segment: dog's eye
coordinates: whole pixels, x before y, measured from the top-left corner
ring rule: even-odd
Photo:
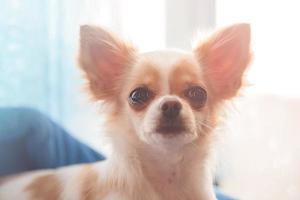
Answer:
[[[154,96],[153,92],[146,87],[138,87],[131,92],[129,96],[129,100],[130,104],[136,106],[140,106],[138,107],[145,105],[145,103],[149,100]]]
[[[198,86],[194,86],[189,88],[184,92],[185,97],[189,100],[193,107],[200,108],[204,106],[206,102],[207,98],[207,94],[205,90],[201,87]]]

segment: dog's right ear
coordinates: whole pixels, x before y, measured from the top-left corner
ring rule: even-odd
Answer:
[[[86,74],[88,81],[88,86],[93,96],[96,100],[107,99],[113,97],[119,93],[121,89],[123,78],[128,69],[133,61],[135,57],[135,49],[130,45],[124,42],[107,31],[99,27],[86,25],[80,26],[80,46],[79,59],[80,65],[83,70]]]

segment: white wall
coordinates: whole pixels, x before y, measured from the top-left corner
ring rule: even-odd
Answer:
[[[166,43],[167,47],[172,48],[191,49],[191,43],[194,38],[199,31],[207,31],[208,29],[212,29],[215,25],[215,0],[184,0],[186,1],[178,0],[166,0]]]
[[[221,163],[223,174],[221,184],[222,188],[227,192],[241,199],[248,200],[293,200],[300,199],[300,155],[300,98],[291,98],[268,94],[247,94],[236,103],[235,109],[231,109],[231,114],[227,122],[227,132],[221,133],[221,137],[226,141],[224,146],[220,150],[222,157]]]
[[[280,0],[276,1],[270,0],[263,1],[259,0],[217,0],[217,27],[239,22],[249,22],[252,27],[252,43],[254,55],[254,59],[248,74],[248,79],[252,86],[248,89],[252,92],[246,95],[237,107],[238,113],[234,114],[233,118],[228,120],[229,128],[227,135],[228,140],[227,149],[222,151],[224,155],[223,162],[223,185],[227,192],[234,194],[241,199],[277,200],[286,199],[300,199],[300,130],[300,62],[299,58],[300,38],[299,13],[300,2],[291,0]]]

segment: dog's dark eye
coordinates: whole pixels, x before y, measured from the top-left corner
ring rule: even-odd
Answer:
[[[146,105],[144,104],[154,96],[153,92],[146,87],[138,87],[131,92],[129,96],[129,101],[131,105],[140,107]]]
[[[189,100],[193,107],[200,108],[204,106],[206,102],[207,98],[207,94],[205,90],[201,87],[198,86],[194,86],[189,88],[184,92],[185,97]]]

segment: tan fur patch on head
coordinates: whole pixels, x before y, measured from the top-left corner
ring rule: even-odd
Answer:
[[[149,98],[149,101],[145,102],[142,106],[135,106],[131,104],[130,103],[130,98],[129,101],[129,105],[136,111],[141,111],[145,109],[152,101],[154,97],[158,95],[160,93],[161,87],[161,79],[160,74],[158,70],[155,66],[155,64],[151,63],[152,62],[146,60],[139,63],[135,66],[135,68],[130,76],[128,81],[129,85],[128,84],[125,96],[126,94],[129,98],[130,93],[136,89],[141,87],[149,89],[153,95],[152,98]]]
[[[175,94],[181,96],[184,89],[194,85],[202,86],[204,85],[202,80],[200,66],[199,66],[195,63],[193,63],[190,59],[186,58],[188,59],[182,59],[174,65],[169,78],[170,92],[171,94]]]
[[[155,92],[158,93],[160,88],[160,78],[161,80],[160,74],[158,70],[152,62],[147,60],[145,60],[140,63],[139,62],[135,68],[134,73],[132,73],[129,81],[131,85],[130,84],[130,89],[133,89],[139,86],[145,85]]]
[[[40,176],[34,179],[25,189],[26,191],[30,193],[31,197],[31,199],[36,200],[56,200],[60,199],[61,191],[62,190],[59,179],[53,174],[50,174],[46,175]]]

